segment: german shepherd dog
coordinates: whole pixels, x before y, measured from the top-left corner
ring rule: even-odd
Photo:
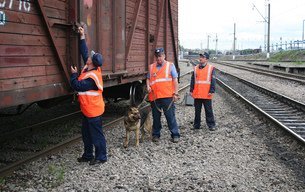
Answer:
[[[151,110],[150,108],[144,109],[140,111],[138,107],[131,106],[133,107],[130,107],[124,119],[124,124],[126,132],[125,142],[124,143],[124,147],[127,148],[128,146],[130,135],[131,132],[135,132],[136,143],[136,147],[140,146],[139,145],[139,140],[140,132],[141,130],[141,142],[143,142],[144,141],[145,133],[148,133],[150,141],[152,137],[152,125],[151,114]]]

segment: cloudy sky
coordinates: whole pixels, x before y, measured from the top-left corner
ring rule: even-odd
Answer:
[[[236,49],[259,48],[261,45],[263,50],[267,33],[267,27],[264,17],[267,21],[267,5],[270,4],[270,18],[271,30],[270,45],[280,43],[282,38],[282,43],[299,40],[302,40],[303,30],[303,23],[305,19],[305,0],[179,0],[179,38],[180,44],[187,48],[201,48],[206,49],[208,45],[210,49],[215,49],[216,45],[216,33],[218,38],[217,50],[230,50],[233,48],[234,30],[234,22],[236,25]]]

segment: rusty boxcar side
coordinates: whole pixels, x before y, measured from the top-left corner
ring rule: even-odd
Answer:
[[[78,48],[78,35],[75,31],[75,24],[82,22],[86,24],[87,30],[86,38],[89,49],[101,52],[105,60],[103,67],[103,76],[105,88],[105,95],[118,97],[122,94],[130,94],[120,92],[113,94],[118,89],[110,89],[115,86],[125,86],[125,91],[135,82],[145,79],[149,64],[153,62],[153,50],[157,47],[165,47],[167,59],[175,63],[178,69],[177,53],[178,45],[178,0],[81,0],[77,1],[59,0],[1,0],[0,6],[0,108],[20,105],[63,96],[73,93],[69,85],[70,65],[82,66]],[[112,94],[107,94],[108,87]]]

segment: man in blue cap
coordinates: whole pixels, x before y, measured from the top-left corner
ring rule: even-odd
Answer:
[[[175,107],[174,102],[178,100],[178,81],[177,79],[178,75],[174,64],[165,60],[165,54],[163,48],[157,48],[155,51],[156,62],[150,65],[146,83],[149,94],[148,96],[151,103],[153,120],[153,130],[152,134],[154,143],[160,141],[160,132],[162,127],[161,122],[161,115],[163,111],[167,121],[168,127],[171,133],[172,142],[176,143],[179,142],[180,134],[175,115]]]
[[[202,105],[204,106],[206,118],[206,122],[209,130],[214,131],[216,130],[215,125],[215,121],[212,106],[212,99],[215,92],[216,80],[214,67],[208,63],[209,58],[209,54],[206,52],[199,54],[199,64],[194,67],[194,71],[191,78],[190,89],[190,93],[194,99],[195,115],[194,123],[193,128],[196,130],[201,129],[201,113]]]
[[[79,27],[80,39],[80,51],[85,65],[81,72],[80,76],[78,76],[78,71],[76,67],[71,66],[71,76],[70,81],[73,89],[78,92],[78,98],[80,103],[80,107],[83,114],[82,127],[82,137],[84,145],[84,152],[82,156],[76,159],[79,162],[90,162],[89,165],[93,165],[107,162],[106,140],[103,133],[101,116],[104,112],[105,106],[102,93],[103,93],[103,87],[102,72],[101,67],[103,63],[103,58],[101,54],[91,51],[91,57],[89,57],[88,50],[85,39],[84,29],[81,27]],[[95,149],[95,157],[93,154],[93,145]]]

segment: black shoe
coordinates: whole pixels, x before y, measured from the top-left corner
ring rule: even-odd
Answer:
[[[209,127],[210,132],[211,131],[215,131],[216,129],[215,125],[214,127]]]
[[[76,159],[78,160],[76,161],[81,162],[88,162],[92,160],[93,159],[83,158],[85,157],[80,157]]]
[[[107,160],[98,160],[92,159],[89,164],[90,165],[102,164],[107,162]]]
[[[152,140],[153,142],[158,143],[160,140],[160,138],[158,137],[153,137]]]

